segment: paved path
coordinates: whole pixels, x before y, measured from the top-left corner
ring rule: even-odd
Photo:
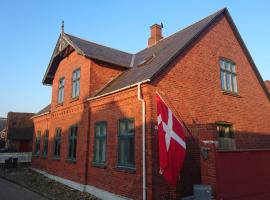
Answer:
[[[8,181],[1,178],[0,179],[0,199],[3,200],[47,200],[47,199],[25,188],[13,183]]]

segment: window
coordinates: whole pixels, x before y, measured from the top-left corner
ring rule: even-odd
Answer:
[[[43,149],[42,156],[45,157],[47,156],[48,152],[48,142],[49,132],[47,129],[44,134],[43,143]]]
[[[222,59],[221,61],[220,59],[220,64],[221,74],[220,72],[221,78],[221,84],[222,90],[227,92],[238,93],[237,78],[236,69],[236,65],[231,61],[227,61],[229,60]]]
[[[54,148],[54,156],[55,158],[59,158],[60,157],[61,141],[61,130],[62,129],[58,128],[57,127],[55,135]]]
[[[69,141],[68,154],[68,159],[72,160],[76,160],[76,154],[77,138],[77,131],[78,127],[76,126],[72,126],[70,129]]]
[[[135,160],[134,162],[135,154],[135,147],[134,149],[135,143],[135,134],[134,119],[121,119],[120,121],[119,119],[118,132],[119,130],[118,147],[118,164],[119,166],[128,167],[134,168],[135,166]]]
[[[105,122],[100,122],[96,123],[95,127],[94,152],[94,163],[101,164],[105,164],[106,160],[106,145],[107,127],[107,123]]]
[[[36,156],[40,155],[40,141],[41,133],[39,130],[36,135],[35,146],[35,155],[38,155]]]
[[[63,103],[64,97],[64,78],[62,78],[59,80],[58,91],[58,104]]]
[[[217,129],[219,141],[219,149],[226,150],[234,150],[236,148],[235,145],[235,138],[233,126],[231,124],[223,122],[224,123],[220,122],[217,125]]]
[[[78,69],[74,71],[72,77],[72,98],[76,98],[79,97],[80,89],[80,69]]]

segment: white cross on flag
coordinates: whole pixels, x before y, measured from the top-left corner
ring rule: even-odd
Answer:
[[[186,150],[186,146],[185,137],[182,125],[175,117],[170,109],[165,103],[161,97],[157,94],[156,96],[157,102],[158,137],[159,141],[159,152],[160,168],[160,172],[164,177],[169,184],[176,186],[177,178],[182,167],[185,158]]]

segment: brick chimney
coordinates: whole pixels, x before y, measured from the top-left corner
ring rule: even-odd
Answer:
[[[162,34],[162,30],[163,26],[161,23],[161,25],[157,24],[155,24],[151,26],[150,29],[150,34],[151,34],[149,39],[148,40],[148,47],[155,45],[157,42],[163,38]]]

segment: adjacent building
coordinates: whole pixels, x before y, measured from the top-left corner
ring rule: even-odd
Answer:
[[[12,112],[7,113],[6,135],[7,148],[12,151],[23,152],[31,152],[32,150],[32,142],[34,130],[33,120],[32,122],[31,117],[35,114],[33,113]]]
[[[223,9],[168,37],[163,38],[161,25],[152,25],[148,46],[135,54],[125,52],[88,41],[66,33],[62,30],[43,79],[43,84],[52,87],[52,103],[32,118],[34,125],[33,159],[32,167],[54,179],[77,189],[89,192],[103,199],[143,199],[144,194],[148,199],[174,199],[191,195],[193,184],[207,184],[212,185],[214,196],[219,195],[216,184],[217,176],[215,172],[215,157],[208,157],[207,151],[231,150],[269,148],[270,142],[270,95],[227,9]],[[156,92],[160,92],[173,111],[187,124],[187,157],[176,188],[167,184],[159,173],[158,141],[157,132],[157,114],[155,98]],[[213,159],[210,164],[204,160]]]

